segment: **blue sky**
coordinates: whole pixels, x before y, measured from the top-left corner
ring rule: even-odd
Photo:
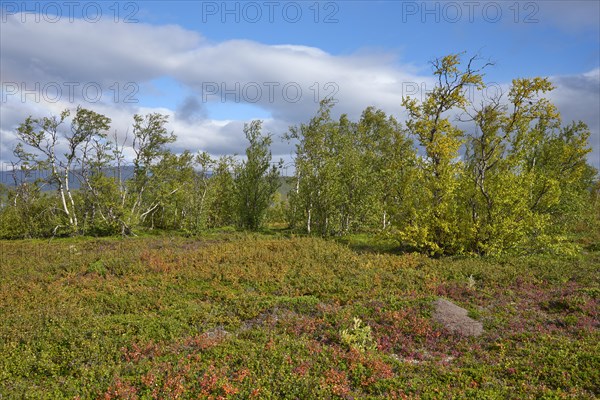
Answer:
[[[597,68],[600,60],[599,26],[600,14],[598,4],[592,1],[572,2],[550,0],[537,2],[527,1],[516,2],[422,1],[357,1],[320,2],[272,2],[279,4],[268,7],[267,2],[249,2],[261,7],[248,6],[242,2],[149,1],[140,6],[139,15],[151,22],[177,24],[199,32],[209,40],[217,42],[232,39],[248,39],[268,44],[293,44],[317,47],[333,55],[353,54],[357,51],[383,51],[397,54],[399,58],[420,65],[435,57],[457,51],[480,52],[485,56],[497,61],[499,68],[489,73],[493,79],[510,79],[516,76],[563,74],[573,74]],[[297,8],[303,15],[294,23],[296,12]],[[572,18],[560,16],[564,11],[572,13]],[[261,10],[261,18],[255,18],[255,10]],[[299,8],[293,6],[284,7],[291,3],[299,4]],[[582,21],[578,17],[587,14],[586,20]],[[273,22],[268,21],[271,14]]]
[[[265,119],[265,127],[278,135],[286,132],[288,126],[308,120],[317,107],[315,100],[334,90],[340,100],[336,110],[355,116],[371,104],[402,118],[400,99],[408,83],[427,88],[432,84],[429,60],[452,53],[479,54],[497,64],[486,70],[486,80],[506,89],[514,77],[549,76],[558,88],[552,96],[566,119],[582,119],[591,126],[595,152],[589,159],[600,167],[600,124],[598,114],[600,106],[600,2],[588,1],[318,1],[258,1],[254,2],[192,1],[52,2],[2,2],[2,21],[0,27],[1,72],[3,97],[0,115],[0,162],[9,161],[15,126],[26,116],[35,112],[44,115],[90,101],[80,88],[96,84],[102,91],[102,101],[90,104],[113,118],[113,128],[125,133],[133,113],[155,111],[169,114],[173,131],[180,137],[176,149],[207,150],[214,154],[243,152],[242,123],[254,118]],[[23,97],[22,84],[29,91],[38,84],[42,88],[57,85],[63,92],[48,101],[48,90],[39,99],[32,95]],[[291,153],[289,145],[277,142],[273,152],[286,157]],[[71,100],[65,95],[65,84],[80,83]],[[297,102],[293,95],[298,87],[302,92]],[[267,99],[269,89],[273,89],[274,99]],[[260,88],[260,99],[253,95]],[[128,94],[135,102],[125,101]]]

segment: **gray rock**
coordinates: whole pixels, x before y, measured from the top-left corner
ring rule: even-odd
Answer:
[[[439,298],[433,303],[435,308],[433,315],[433,319],[437,322],[441,324],[447,329],[452,332],[458,333],[465,336],[480,336],[483,332],[483,324],[480,322],[468,317],[468,311],[447,300],[442,298]]]
[[[227,337],[230,333],[223,328],[222,326],[219,326],[215,328],[205,332],[203,334],[206,338],[211,339],[223,339]]]

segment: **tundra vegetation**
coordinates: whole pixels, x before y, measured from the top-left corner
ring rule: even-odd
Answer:
[[[395,254],[367,251],[358,239],[346,244],[317,237],[235,232],[214,232],[195,238],[159,235],[143,237],[0,241],[0,393],[3,398],[161,399],[174,398],[290,399],[407,398],[598,398],[600,394],[599,274],[600,252],[592,251],[574,256],[543,255],[433,258],[417,253]],[[434,322],[432,302],[440,295],[469,310],[469,315],[483,323],[484,333],[477,337],[461,337]]]
[[[485,89],[484,70],[491,66],[455,53],[431,62],[437,86],[422,99],[404,98],[404,123],[371,106],[355,121],[344,115],[333,119],[334,101],[326,98],[310,121],[291,127],[282,137],[295,146],[294,176],[282,176],[271,155],[272,134],[263,133],[261,121],[252,121],[243,128],[248,145],[244,157],[187,151],[177,154],[168,149],[177,137],[167,129],[168,116],[154,113],[134,116],[129,136],[111,132],[111,118],[82,107],[50,117],[28,117],[17,129],[12,185],[0,189],[0,397],[13,398],[464,398],[597,398],[600,394],[599,275],[600,255],[600,183],[595,169],[588,162],[590,131],[583,122],[563,123],[555,106],[546,98],[553,85],[545,78],[515,79],[507,92],[475,101],[467,95],[467,88]],[[432,301],[440,295],[458,304],[484,325],[483,335],[469,338],[446,330],[432,319]]]

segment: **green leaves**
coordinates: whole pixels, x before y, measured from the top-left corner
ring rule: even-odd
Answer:
[[[597,197],[590,196],[598,172],[588,164],[590,130],[582,121],[563,125],[556,106],[545,96],[554,88],[548,78],[515,78],[505,97],[502,92],[476,103],[468,95],[485,88],[483,69],[491,65],[475,57],[466,60],[462,54],[451,54],[431,62],[435,84],[423,99],[402,98],[407,117],[403,123],[373,107],[367,107],[357,121],[345,115],[333,117],[334,99],[324,99],[311,120],[290,128],[284,138],[295,145],[295,174],[286,181],[292,191],[275,199],[274,195],[281,182],[278,168],[271,161],[272,136],[263,134],[261,121],[254,121],[243,128],[248,142],[244,162],[231,155],[215,160],[207,152],[172,154],[167,145],[175,141],[175,135],[167,130],[168,116],[157,113],[133,116],[133,140],[119,144],[107,138],[110,118],[79,106],[69,122],[69,109],[56,116],[26,119],[17,129],[18,142],[13,152],[19,161],[14,167],[26,176],[7,196],[3,212],[6,216],[6,236],[70,233],[97,234],[129,234],[136,228],[179,230],[192,235],[208,228],[231,226],[253,230],[260,229],[267,216],[279,224],[285,219],[291,229],[324,236],[340,236],[360,232],[394,238],[401,248],[437,256],[447,254],[499,254],[507,252],[573,251],[566,243],[573,227],[580,225],[596,226],[585,218],[586,211],[598,205]],[[125,160],[125,146],[133,149],[133,176],[125,182],[120,172]],[[40,194],[41,184],[54,184],[58,195],[44,198]],[[29,231],[32,210],[45,225]],[[36,169],[50,172],[48,178],[31,179]],[[104,176],[108,169],[116,170],[118,177]],[[74,191],[73,180],[81,185]]]
[[[565,127],[560,127],[560,117],[555,106],[541,96],[554,88],[546,78],[515,79],[508,95],[510,106],[502,106],[500,98],[494,99],[475,112],[473,120],[477,124],[478,132],[467,139],[467,169],[463,188],[470,203],[472,221],[475,227],[471,237],[464,238],[469,242],[468,247],[477,253],[496,254],[508,251],[530,251],[535,248],[557,251],[569,227],[564,222],[570,221],[583,211],[579,206],[585,203],[586,193],[591,186],[593,173],[586,160],[586,155],[589,151],[587,127],[582,123],[574,123]],[[568,246],[563,246],[566,251],[571,251]]]
[[[279,171],[276,165],[271,166],[271,154],[269,147],[272,141],[270,135],[261,134],[262,121],[256,120],[244,125],[244,132],[249,144],[246,150],[246,159],[235,169],[235,190],[238,225],[244,229],[257,230],[261,227],[265,214],[279,185]]]
[[[382,229],[386,231],[406,208],[406,193],[415,159],[415,150],[397,121],[380,110],[370,107],[365,110],[358,122],[351,121],[346,115],[342,115],[337,122],[330,118],[333,102],[323,101],[318,112],[309,123],[290,128],[289,138],[297,141],[295,188],[289,195],[291,222],[295,227],[323,235],[341,235],[361,230]]]
[[[355,349],[362,352],[369,350],[370,351],[376,350],[376,342],[372,335],[370,325],[364,325],[362,320],[358,317],[354,317],[352,327],[349,329],[344,329],[340,331],[340,338],[343,343],[351,349]]]
[[[359,122],[352,122],[343,114],[337,122],[331,118],[333,104],[325,100],[309,123],[291,128],[287,138],[297,141],[295,189],[290,195],[290,220],[294,227],[324,235],[341,235],[357,231],[393,233],[401,245],[434,255],[466,253],[495,254],[543,249],[554,252],[562,246],[567,251],[572,251],[563,243],[570,225],[582,215],[595,172],[587,163],[589,131],[583,122],[561,127],[558,109],[543,95],[554,88],[546,78],[515,79],[506,100],[500,95],[487,99],[479,106],[471,103],[466,88],[485,89],[482,72],[490,63],[477,67],[478,59],[474,57],[463,63],[460,53],[432,61],[437,84],[422,101],[405,97],[402,104],[409,114],[404,127],[378,109],[366,108]],[[467,123],[468,134],[454,122],[452,112],[460,113],[460,120]],[[407,135],[413,136],[424,154],[420,157]]]

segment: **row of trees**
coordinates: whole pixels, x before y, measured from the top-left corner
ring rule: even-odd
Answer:
[[[467,87],[485,88],[482,69],[474,69],[475,57],[462,65],[460,55],[451,55],[432,62],[438,85],[422,102],[408,97],[403,100],[408,116],[404,126],[378,109],[366,108],[358,122],[352,122],[344,115],[337,121],[331,118],[332,101],[325,101],[317,114],[310,122],[291,129],[288,138],[297,141],[295,190],[290,196],[290,220],[293,226],[327,235],[369,230],[384,231],[408,247],[434,254],[478,253],[485,254],[528,249],[556,249],[565,245],[565,236],[571,227],[589,211],[595,170],[587,163],[589,129],[581,122],[563,126],[557,108],[543,96],[554,88],[547,79],[514,79],[506,100],[501,93],[476,104],[467,97]],[[466,132],[461,126],[473,129]]]
[[[176,137],[165,128],[167,120],[163,114],[135,115],[132,132],[133,172],[127,179],[121,176],[125,162],[125,143],[108,137],[109,118],[79,107],[66,132],[62,130],[69,115],[67,110],[58,117],[26,120],[18,129],[19,143],[14,151],[18,162],[13,167],[27,174],[37,170],[51,171],[45,180],[19,182],[5,197],[0,233],[3,237],[29,237],[60,234],[130,234],[137,226],[197,232],[207,228],[232,225],[249,229],[259,229],[268,210],[284,219],[292,229],[318,235],[342,235],[355,232],[375,232],[387,235],[407,247],[434,254],[478,253],[485,254],[528,249],[555,249],[566,244],[565,236],[594,204],[592,191],[596,172],[586,161],[590,131],[582,122],[563,125],[556,107],[544,96],[554,88],[546,78],[515,79],[506,96],[500,93],[477,104],[467,97],[468,88],[484,89],[483,68],[475,69],[475,57],[462,64],[460,55],[451,55],[432,62],[437,85],[422,102],[409,97],[402,101],[408,116],[404,124],[370,106],[356,122],[345,115],[332,119],[333,100],[323,101],[317,114],[307,123],[291,127],[285,138],[296,145],[295,176],[288,178],[292,188],[284,203],[272,204],[280,180],[277,168],[271,166],[271,136],[262,134],[259,120],[246,125],[244,131],[249,144],[243,163],[230,155],[214,159],[205,153],[172,154],[167,147]],[[57,188],[54,195],[41,191],[44,184]],[[72,179],[79,181],[79,188],[72,191]]]
[[[270,136],[262,134],[260,120],[245,125],[244,132],[248,141],[245,160],[241,162],[229,155],[214,159],[205,152],[174,154],[166,146],[177,138],[166,129],[167,116],[156,113],[134,117],[130,147],[134,154],[132,167],[126,167],[125,156],[127,137],[119,142],[116,134],[109,139],[110,119],[93,111],[79,107],[71,120],[69,128],[65,129],[70,112],[66,109],[61,115],[36,119],[29,117],[17,129],[19,141],[13,152],[18,162],[13,163],[14,188],[4,191],[3,207],[0,214],[0,236],[5,238],[36,237],[79,234],[95,235],[132,234],[135,228],[175,229],[196,232],[206,228],[233,225],[245,229],[258,229],[279,183],[279,169],[271,165]]]

